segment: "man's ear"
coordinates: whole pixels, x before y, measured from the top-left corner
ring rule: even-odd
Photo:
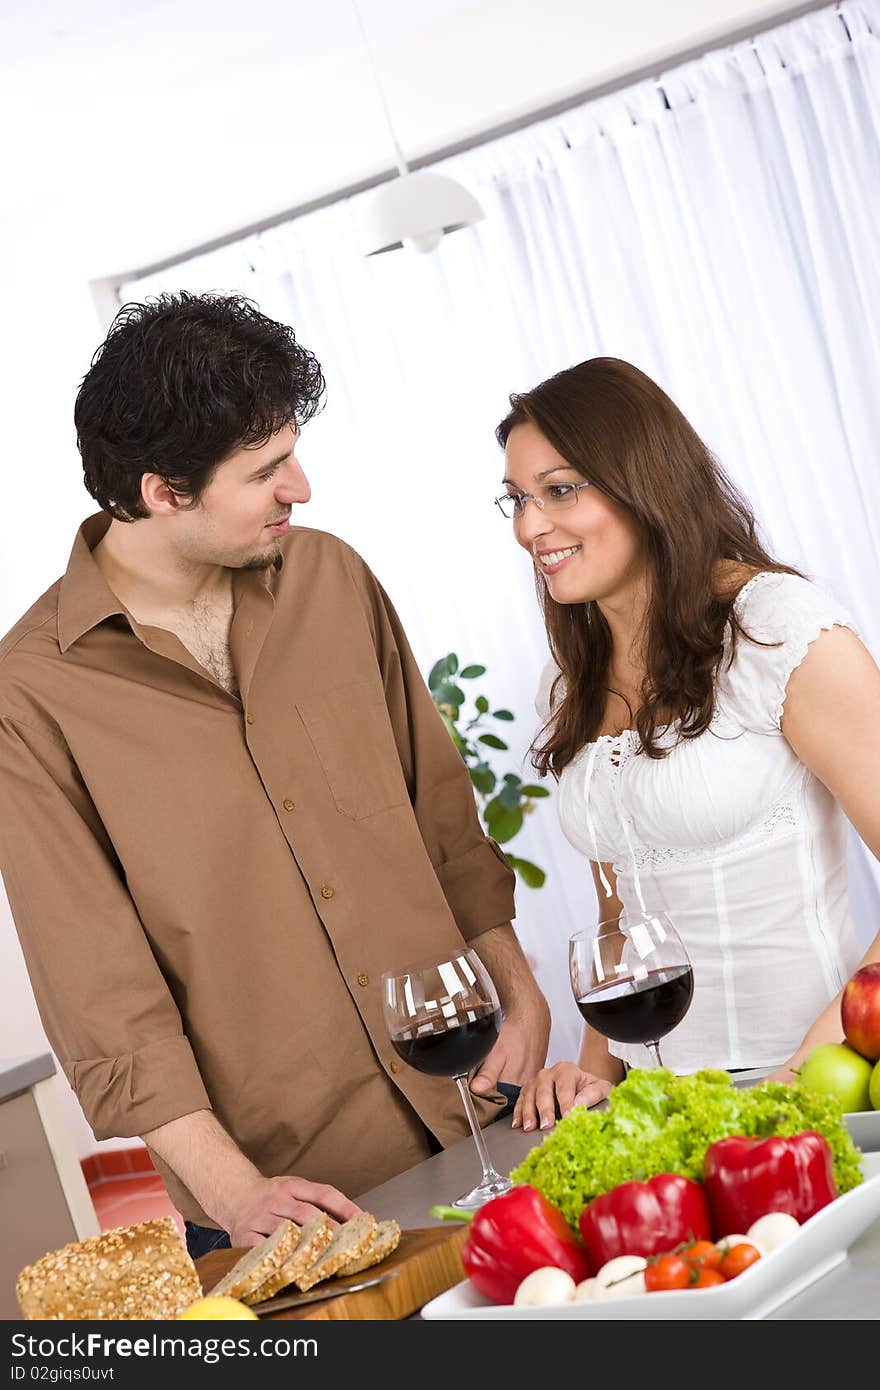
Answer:
[[[152,515],[171,515],[192,505],[190,498],[174,490],[166,478],[158,473],[143,473],[141,480],[141,496],[144,504]]]

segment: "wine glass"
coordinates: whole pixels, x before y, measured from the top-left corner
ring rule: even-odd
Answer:
[[[458,1087],[482,1166],[482,1181],[471,1191],[457,1198],[451,1205],[466,1210],[476,1210],[491,1198],[509,1190],[513,1183],[493,1169],[468,1087],[468,1073],[482,1063],[496,1042],[503,1016],[496,989],[481,960],[472,949],[449,949],[440,956],[382,974],[385,1025],[395,1051],[409,1066],[428,1075],[453,1077]]]
[[[646,1045],[655,1066],[663,1066],[658,1042],[680,1023],[687,1012],[693,996],[693,968],[685,946],[665,912],[623,915],[574,934],[569,941],[569,966],[572,991],[583,1018],[597,1032],[616,1042]]]

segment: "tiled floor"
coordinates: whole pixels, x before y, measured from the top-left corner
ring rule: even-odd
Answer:
[[[145,1148],[101,1151],[80,1161],[100,1225],[102,1230],[135,1223],[159,1216],[170,1215],[175,1221],[181,1234],[185,1234],[183,1220],[170,1202],[161,1179],[152,1166]]]

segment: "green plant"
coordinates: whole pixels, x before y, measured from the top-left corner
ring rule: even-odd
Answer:
[[[487,667],[475,663],[460,669],[456,653],[450,653],[433,664],[428,679],[428,686],[435,704],[469,772],[481,817],[489,835],[500,845],[508,844],[521,830],[525,816],[533,811],[538,800],[549,795],[548,790],[540,785],[526,784],[515,772],[508,772],[499,777],[488,761],[486,749],[508,751],[508,744],[484,724],[487,719],[506,724],[516,717],[506,708],[491,709],[490,700],[482,692],[473,698],[475,712],[471,718],[462,714],[467,698],[458,682],[475,680],[484,675]],[[529,887],[538,888],[545,882],[546,873],[533,863],[505,852],[507,862]]]

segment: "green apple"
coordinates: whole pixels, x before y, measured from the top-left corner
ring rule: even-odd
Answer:
[[[872,1107],[876,1110],[880,1110],[880,1059],[873,1067],[869,1084],[869,1096]]]
[[[872,1109],[872,1103],[869,1089],[873,1070],[872,1063],[844,1043],[822,1043],[813,1048],[798,1071],[798,1079],[802,1085],[811,1090],[836,1097],[845,1113]]]

